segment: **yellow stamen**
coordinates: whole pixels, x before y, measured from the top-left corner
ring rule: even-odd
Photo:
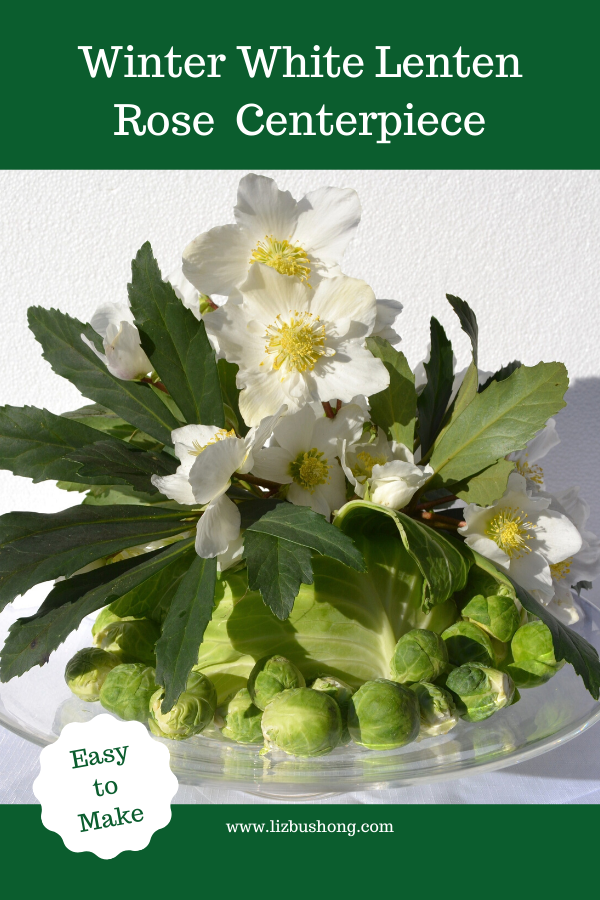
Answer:
[[[284,367],[284,375],[291,370],[302,372],[313,369],[320,357],[333,354],[325,348],[325,326],[320,322],[320,317],[308,312],[289,311],[289,322],[282,321],[280,314],[273,323],[267,327],[265,335],[267,342],[265,346],[265,353],[274,356],[273,366],[276,371]]]
[[[289,473],[296,484],[312,493],[318,485],[327,483],[330,479],[329,470],[331,466],[326,459],[322,459],[323,453],[318,451],[317,448],[313,448],[306,452],[302,452],[289,464]]]
[[[505,509],[500,512],[491,520],[486,529],[486,535],[496,542],[499,548],[505,552],[510,558],[519,557],[525,553],[531,552],[531,547],[527,546],[527,541],[533,540],[533,536],[530,532],[534,527],[523,510],[513,509]]]
[[[359,478],[363,477],[370,478],[372,475],[373,466],[377,465],[383,465],[387,462],[387,458],[384,454],[376,456],[371,455],[368,451],[364,450],[356,454],[357,463],[352,470],[355,477]]]
[[[193,443],[194,450],[189,451],[190,455],[197,457],[210,445],[231,437],[236,437],[234,428],[228,431],[223,428],[218,430],[213,437],[204,445],[200,445],[199,440],[194,440]]]
[[[264,241],[259,241],[256,248],[252,251],[250,264],[258,262],[273,268],[281,274],[299,277],[301,281],[308,283],[308,278],[310,274],[310,262],[304,249],[297,244],[291,243],[287,240],[276,240],[272,235],[265,237]]]
[[[544,482],[544,475],[543,468],[538,465],[530,465],[527,460],[527,454],[524,462],[517,462],[516,467],[517,472],[529,480],[541,486]]]
[[[570,557],[560,562],[550,565],[551,574],[553,579],[557,581],[564,580],[570,573],[571,566],[573,561],[573,557]]]

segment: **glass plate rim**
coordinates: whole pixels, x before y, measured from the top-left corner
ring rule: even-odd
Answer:
[[[249,792],[255,795],[293,800],[295,796],[311,796],[313,791],[317,792],[314,797],[356,791],[373,791],[405,787],[417,784],[436,783],[502,769],[537,757],[567,743],[600,721],[600,700],[590,711],[552,734],[543,737],[528,747],[499,752],[490,759],[473,757],[444,763],[436,773],[434,766],[403,775],[398,772],[390,773],[389,777],[374,777],[370,780],[363,775],[359,783],[354,776],[341,776],[328,784],[309,773],[303,778],[288,782],[282,781],[258,781],[231,776],[224,778],[207,773],[188,771],[176,773],[180,784],[193,787],[212,787]],[[41,748],[49,745],[58,738],[29,729],[16,718],[9,716],[0,704],[0,725],[17,736]],[[579,598],[580,604],[600,615],[598,607],[590,599]],[[168,746],[173,742],[160,741]]]

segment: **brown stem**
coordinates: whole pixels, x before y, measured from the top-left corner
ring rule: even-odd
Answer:
[[[335,412],[332,407],[330,402],[321,402],[324,409],[326,416],[331,419],[335,418],[337,411],[337,406]]]
[[[235,473],[236,477],[245,482],[267,488],[270,491],[275,491],[280,489],[281,485],[275,482],[266,480],[253,475],[247,474]]]
[[[452,502],[458,499],[455,495],[448,495],[447,497],[418,504],[413,508],[418,511],[422,510],[431,509],[437,506],[450,502]]]
[[[422,510],[420,513],[420,519],[428,524],[435,525],[444,525],[455,529],[466,524],[466,521],[460,521],[452,517],[430,511]]]
[[[219,308],[218,306],[208,295],[204,295],[207,303],[211,308],[211,309],[216,310]]]
[[[160,380],[154,381],[151,378],[145,377],[141,379],[141,382],[152,385],[160,390],[166,394],[170,393],[165,386]]]

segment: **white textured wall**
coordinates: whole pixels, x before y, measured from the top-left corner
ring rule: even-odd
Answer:
[[[574,381],[568,409],[558,418],[563,444],[554,451],[547,467],[552,488],[579,482],[595,507],[592,522],[600,532],[600,445],[597,421],[600,411],[600,319],[597,310],[600,276],[600,172],[475,172],[265,171],[296,196],[324,184],[356,187],[362,199],[363,219],[357,238],[346,255],[344,271],[369,282],[379,297],[393,297],[405,303],[401,318],[402,348],[413,365],[423,356],[427,345],[428,317],[434,313],[447,327],[461,366],[467,362],[468,344],[445,300],[445,292],[459,294],[473,306],[480,320],[480,362],[490,370],[516,357],[529,364],[552,359],[564,360]],[[0,172],[0,245],[2,253],[0,404],[35,404],[59,412],[79,405],[78,391],[50,371],[26,325],[26,307],[33,303],[56,306],[86,320],[100,302],[125,297],[132,255],[149,238],[164,273],[176,266],[184,245],[199,232],[230,221],[240,172],[103,172]],[[0,512],[25,507],[45,511],[71,505],[73,496],[0,471]]]

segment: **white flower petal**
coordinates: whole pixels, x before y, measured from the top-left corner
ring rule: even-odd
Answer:
[[[256,322],[257,329],[263,336],[263,345],[266,326],[273,324],[280,314],[284,322],[288,320],[295,311],[301,312],[309,310],[314,291],[305,284],[300,281],[278,272],[272,267],[258,263],[251,265],[247,279],[242,288],[244,314],[249,322]]]
[[[275,427],[288,408],[286,405],[282,405],[275,414],[264,418],[259,425],[250,429],[244,440],[248,452],[248,456],[245,463],[240,466],[239,471],[243,473],[248,472],[252,469],[252,456],[254,449],[260,450],[273,433]]]
[[[273,179],[252,173],[241,179],[238,187],[237,202],[234,212],[236,221],[247,233],[255,246],[258,241],[270,236],[280,240],[292,238],[295,230],[298,218],[297,204],[289,191],[280,191]]]
[[[198,555],[204,558],[212,558],[227,551],[230,543],[236,540],[239,536],[241,521],[241,516],[238,508],[226,495],[222,495],[207,507],[197,525],[195,549]]]
[[[334,328],[337,335],[345,335],[351,322],[354,326],[353,338],[365,337],[371,333],[376,317],[376,299],[372,288],[362,280],[342,275],[322,280],[310,299],[310,311],[315,315],[319,315],[324,323],[326,330]],[[341,322],[346,323],[344,327],[339,326]],[[362,328],[356,328],[360,324]]]
[[[310,406],[305,406],[300,412],[285,416],[277,425],[274,431],[274,436],[278,444],[289,452],[293,459],[301,452],[312,449],[311,440],[316,418]]]
[[[509,568],[510,574],[518,584],[527,590],[536,590],[540,592],[550,600],[554,594],[550,569],[548,563],[542,554],[535,551],[511,558]]]
[[[245,372],[238,376],[238,385],[246,384],[239,396],[239,405],[242,416],[247,425],[256,426],[267,416],[271,415],[284,404],[288,406],[289,413],[292,414],[301,408],[302,402],[300,398],[291,397],[286,389],[289,378],[284,382],[276,371],[269,371],[250,376]]]
[[[122,321],[117,331],[113,333],[114,326],[109,325],[107,330],[110,340],[105,339],[104,344],[107,368],[114,376],[123,380],[135,380],[148,375],[152,370],[152,365],[141,346],[139,333],[136,327],[127,321]]]
[[[243,552],[244,544],[242,535],[238,537],[230,542],[226,551],[218,555],[217,564],[217,571],[223,572],[235,564],[241,559]]]
[[[536,547],[550,563],[557,563],[575,555],[582,548],[582,539],[578,530],[567,517],[558,512],[548,509],[538,516],[536,524],[535,539]]]
[[[183,252],[182,270],[185,278],[201,292],[209,295],[213,293],[225,295],[229,295],[243,283],[247,276],[250,263],[252,247],[247,234],[238,225],[226,225],[216,227],[200,235],[187,245]]]
[[[106,337],[107,332],[110,325],[116,326],[117,331],[122,321],[134,325],[134,317],[128,303],[111,303],[109,302],[102,305],[96,309],[90,321],[91,327],[103,337]]]
[[[466,536],[465,543],[475,551],[494,562],[495,564],[507,569],[509,568],[510,559],[506,553],[500,549],[492,539],[476,534]],[[457,530],[464,535],[466,529],[464,527]]]
[[[364,422],[366,417],[363,409],[357,404],[347,404],[340,409],[334,418],[330,419],[323,415],[317,419],[313,431],[314,446],[323,451],[327,448],[337,453],[341,452],[341,445],[345,441],[349,444],[355,443],[362,435]]]
[[[342,470],[338,463],[334,462],[330,470],[330,476],[329,481],[322,485],[317,486],[315,493],[319,492],[323,496],[327,503],[329,508],[329,514],[335,510],[339,510],[344,503],[346,498],[346,487],[344,475]]]
[[[306,506],[311,508],[316,512],[328,517],[330,516],[331,510],[329,505],[324,495],[317,489],[312,493],[304,489],[295,483],[291,483],[287,496],[288,501],[296,505]]]
[[[202,504],[208,503],[223,493],[228,487],[232,475],[244,461],[247,453],[243,439],[230,437],[222,439],[206,447],[196,459],[189,473],[189,479],[196,502]]]
[[[152,475],[151,480],[154,485],[159,491],[170,499],[187,506],[191,506],[195,504],[195,499],[187,476],[187,472],[180,472],[179,469],[175,474],[168,476],[162,476]]]
[[[299,216],[294,236],[305,250],[330,265],[340,261],[359,224],[361,216],[361,207],[358,195],[354,190],[331,187],[323,187],[307,194],[298,204]]]
[[[356,343],[350,343],[339,346],[334,357],[329,358],[321,357],[312,373],[319,399],[324,402],[339,400],[350,402],[356,394],[361,392],[370,396],[386,389],[389,385],[389,374],[381,360],[377,359],[365,348]]]
[[[393,460],[383,465],[374,465],[372,470],[371,489],[371,498],[374,503],[393,509],[401,509],[410,501],[416,492],[430,477],[430,473],[411,463],[400,460]]]
[[[276,482],[280,484],[287,484],[294,481],[289,473],[289,466],[294,457],[285,449],[281,447],[272,447],[254,452],[254,465],[252,469],[252,474],[263,479]]]

